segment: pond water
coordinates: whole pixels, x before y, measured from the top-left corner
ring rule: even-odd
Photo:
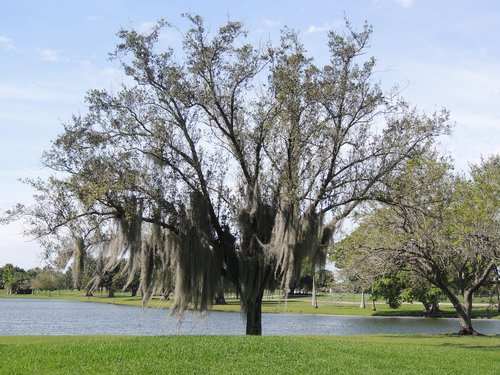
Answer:
[[[181,324],[176,317],[170,317],[167,310],[151,308],[144,310],[138,307],[72,301],[25,299],[13,299],[1,298],[0,303],[0,335],[93,335],[97,334],[118,335],[170,335],[183,334],[218,335],[241,335],[245,333],[245,321],[242,314],[235,313],[211,312],[201,319],[188,312],[184,320]],[[425,333],[429,334],[450,333],[458,331],[459,324],[457,319],[436,319],[412,318],[343,316],[284,314],[263,314],[263,335],[345,335],[368,334],[412,334]],[[492,320],[480,319],[473,322],[476,331],[486,334],[500,334],[500,320]]]

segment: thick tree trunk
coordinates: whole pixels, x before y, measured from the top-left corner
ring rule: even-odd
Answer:
[[[479,335],[479,333],[474,330],[472,326],[472,301],[473,293],[470,291],[464,291],[464,303],[461,310],[456,310],[459,312],[460,324],[460,329],[458,333],[461,335]]]
[[[474,330],[472,326],[472,301],[473,291],[482,283],[481,279],[474,287],[463,290],[463,294],[464,304],[460,303],[460,302],[456,296],[440,279],[436,279],[435,285],[439,287],[442,291],[448,298],[452,304],[459,315],[460,323],[460,329],[457,334],[464,335],[479,335],[479,333]],[[485,271],[483,276],[488,274],[489,270]]]
[[[227,303],[225,299],[224,293],[223,291],[219,291],[216,295],[214,303],[216,305],[226,305]]]
[[[246,315],[247,319],[246,324],[246,335],[262,335],[262,296],[259,296],[256,301],[247,304],[247,308]]]

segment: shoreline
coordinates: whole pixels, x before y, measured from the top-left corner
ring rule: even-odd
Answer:
[[[263,300],[262,313],[285,314],[326,315],[377,317],[425,317],[421,303],[403,304],[399,309],[392,309],[382,302],[376,302],[377,311],[373,311],[369,305],[363,309],[359,307],[359,301],[343,301],[335,300],[329,295],[319,295],[318,308],[312,308],[309,296],[292,297],[285,301],[268,297]],[[74,301],[111,304],[128,306],[143,307],[141,297],[131,297],[129,293],[117,292],[115,297],[108,297],[104,294],[95,294],[91,297],[84,296],[81,291],[40,292],[28,295],[21,294],[7,295],[4,290],[0,290],[0,298],[13,298]],[[478,302],[473,305],[474,319],[500,319],[500,312],[488,308],[488,304]],[[219,305],[214,305],[207,311],[230,312],[241,313],[241,309],[237,298],[226,298],[227,304]],[[171,308],[171,302],[157,298],[153,298],[146,308],[167,309]],[[456,313],[451,305],[445,302],[440,304],[442,316],[436,318],[457,318]]]

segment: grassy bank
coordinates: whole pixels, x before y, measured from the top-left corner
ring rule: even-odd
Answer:
[[[0,337],[0,374],[155,374],[159,373],[188,374],[304,374],[308,373],[319,374],[471,374],[497,374],[500,367],[500,337],[415,336],[287,337],[237,337],[203,336],[135,337],[100,336],[44,337]]]
[[[333,294],[333,295],[319,295],[319,308],[312,308],[310,296],[293,297],[284,302],[277,295],[264,297],[263,306],[263,312],[270,313],[292,313],[338,315],[389,316],[423,316],[423,308],[420,303],[408,304],[403,304],[400,308],[395,310],[390,308],[386,304],[381,302],[376,305],[377,310],[372,312],[371,303],[367,303],[366,309],[359,308],[360,296],[353,294],[347,295]],[[142,306],[141,297],[130,297],[130,293],[116,293],[115,298],[108,298],[106,293],[95,292],[93,297],[85,297],[83,292],[67,290],[50,292],[39,292],[33,295],[6,295],[5,290],[0,290],[0,297],[19,298],[34,298],[55,299],[74,300],[88,302],[96,302],[126,305]],[[495,310],[484,305],[480,306],[476,305],[473,310],[474,317],[489,318],[500,318],[500,314]],[[213,305],[213,311],[231,311],[236,312],[240,311],[239,301],[235,298],[226,298],[227,305]],[[170,302],[159,299],[153,299],[149,306],[153,308],[167,308],[171,306]],[[445,317],[455,317],[456,313],[452,306],[448,304],[441,304],[441,309]]]

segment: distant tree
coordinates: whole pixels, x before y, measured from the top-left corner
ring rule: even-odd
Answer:
[[[97,258],[96,266],[97,265],[96,271],[93,277],[89,283],[89,291],[92,292],[97,289],[99,289],[102,291],[103,288],[107,290],[108,296],[109,298],[113,298],[117,289],[117,285],[120,274],[120,263],[110,263],[108,259],[104,258],[102,255]]]
[[[38,290],[43,291],[47,291],[49,292],[62,289],[64,285],[64,275],[62,272],[49,268],[45,268],[39,272],[32,281],[32,288]]]
[[[363,254],[373,264],[377,264],[376,258],[381,257],[384,267],[390,264],[396,268],[407,267],[436,287],[451,301],[460,317],[460,334],[477,334],[472,325],[472,295],[491,276],[500,260],[500,218],[499,214],[500,200],[500,156],[494,156],[471,168],[471,179],[451,174],[449,163],[432,157],[415,159],[402,174],[394,178],[389,187],[386,198],[387,206],[378,209],[366,219],[344,244],[359,254]]]
[[[413,272],[405,272],[403,275],[403,279],[405,286],[401,293],[401,297],[402,301],[409,302],[417,301],[423,304],[425,311],[425,316],[430,317],[437,317],[441,315],[439,303],[447,299],[446,298],[440,288],[433,285],[419,275]]]
[[[27,278],[25,270],[10,263],[8,263],[3,267],[2,278],[4,287],[7,291],[7,294],[15,294],[18,289],[27,287],[29,281]]]
[[[319,288],[320,288],[324,291],[332,288],[335,286],[336,282],[333,271],[327,270],[329,269],[325,269],[320,273],[317,284]]]
[[[413,272],[404,271],[400,271],[375,281],[371,289],[372,294],[371,298],[375,300],[383,298],[391,308],[396,309],[400,307],[403,302],[412,302],[417,301],[423,304],[425,311],[425,316],[432,317],[436,317],[440,314],[439,307],[439,302],[445,298],[441,290],[429,283],[429,282]]]
[[[379,279],[375,281],[372,287],[372,298],[375,300],[381,298],[385,299],[386,302],[391,308],[396,309],[400,307],[402,302],[401,295],[404,285],[401,279],[399,274],[393,274],[383,278]]]

